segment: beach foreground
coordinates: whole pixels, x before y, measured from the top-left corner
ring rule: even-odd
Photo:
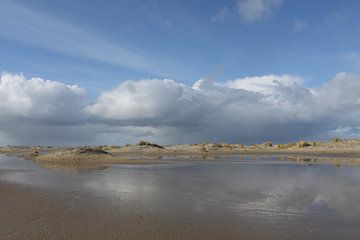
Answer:
[[[25,239],[29,240],[52,239],[225,239],[239,239],[240,235],[243,239],[272,239],[287,238],[296,239],[296,233],[283,232],[279,229],[270,229],[264,230],[260,225],[256,226],[243,220],[229,218],[228,216],[198,216],[164,215],[159,213],[143,214],[134,210],[119,209],[84,196],[75,198],[73,194],[30,189],[14,185],[1,184],[0,188],[2,195],[0,202],[0,239]],[[272,232],[272,238],[267,238],[269,232]]]
[[[195,157],[172,157],[159,159],[157,164],[121,164],[111,165],[106,168],[66,171],[44,168],[32,162],[0,155],[0,239],[127,239],[296,239],[358,239],[360,232],[360,187],[359,180],[360,168],[351,166],[336,167],[332,164],[311,165],[268,156],[257,157],[236,155],[228,156],[219,156],[207,162]]]

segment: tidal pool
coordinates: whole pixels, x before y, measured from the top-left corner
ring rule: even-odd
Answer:
[[[345,166],[341,167],[330,164],[306,164],[280,160],[275,156],[254,157],[250,156],[219,156],[206,161],[196,158],[161,158],[158,164],[142,165],[114,165],[91,171],[66,171],[59,169],[47,169],[30,162],[0,155],[0,217],[0,239],[117,239],[121,238],[140,239],[360,239],[360,167]]]

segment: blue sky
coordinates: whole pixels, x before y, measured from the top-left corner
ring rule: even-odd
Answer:
[[[359,17],[360,2],[348,0],[336,1],[332,0],[316,1],[273,0],[274,4],[268,12],[255,12],[255,17],[243,17],[237,0],[217,1],[196,1],[124,0],[92,1],[2,0],[0,4],[2,11],[0,22],[0,70],[15,73],[21,72],[28,76],[37,76],[58,81],[86,86],[91,94],[95,96],[101,91],[115,85],[124,80],[147,78],[171,78],[190,85],[202,77],[213,77],[220,81],[230,80],[247,76],[254,76],[270,74],[287,74],[303,76],[307,86],[319,86],[339,72],[344,71],[358,73],[360,62],[360,38]]]
[[[73,145],[96,144],[118,144],[133,143],[142,139],[162,143],[230,142],[257,143],[269,140],[276,142],[292,141],[304,139],[328,139],[335,136],[356,138],[360,136],[360,27],[360,2],[353,0],[319,0],[315,1],[275,0],[178,1],[142,0],[73,1],[28,0],[0,0],[0,145],[15,144]]]

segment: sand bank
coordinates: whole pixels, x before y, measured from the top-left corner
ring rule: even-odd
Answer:
[[[90,168],[101,168],[105,167],[109,164],[147,164],[156,163],[159,158],[166,156],[191,156],[195,155],[202,156],[225,155],[232,155],[236,154],[241,155],[249,154],[266,155],[275,155],[284,156],[284,159],[315,163],[318,162],[329,162],[344,165],[348,164],[353,165],[360,165],[360,140],[345,140],[337,139],[331,142],[306,142],[302,141],[293,143],[281,144],[275,144],[268,142],[262,144],[252,145],[217,143],[189,144],[167,145],[163,146],[143,141],[136,145],[116,146],[95,146],[63,148],[57,147],[45,147],[41,146],[37,147],[13,146],[0,148],[0,153],[6,155],[15,156],[33,161],[48,167],[65,167]]]

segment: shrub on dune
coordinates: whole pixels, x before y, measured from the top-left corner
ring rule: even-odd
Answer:
[[[313,146],[309,143],[304,141],[300,141],[298,144],[299,149],[300,148],[303,148],[311,146]]]
[[[136,145],[141,146],[147,146],[159,148],[163,149],[164,147],[160,145],[153,143],[145,141],[141,140],[143,141],[141,141]]]

